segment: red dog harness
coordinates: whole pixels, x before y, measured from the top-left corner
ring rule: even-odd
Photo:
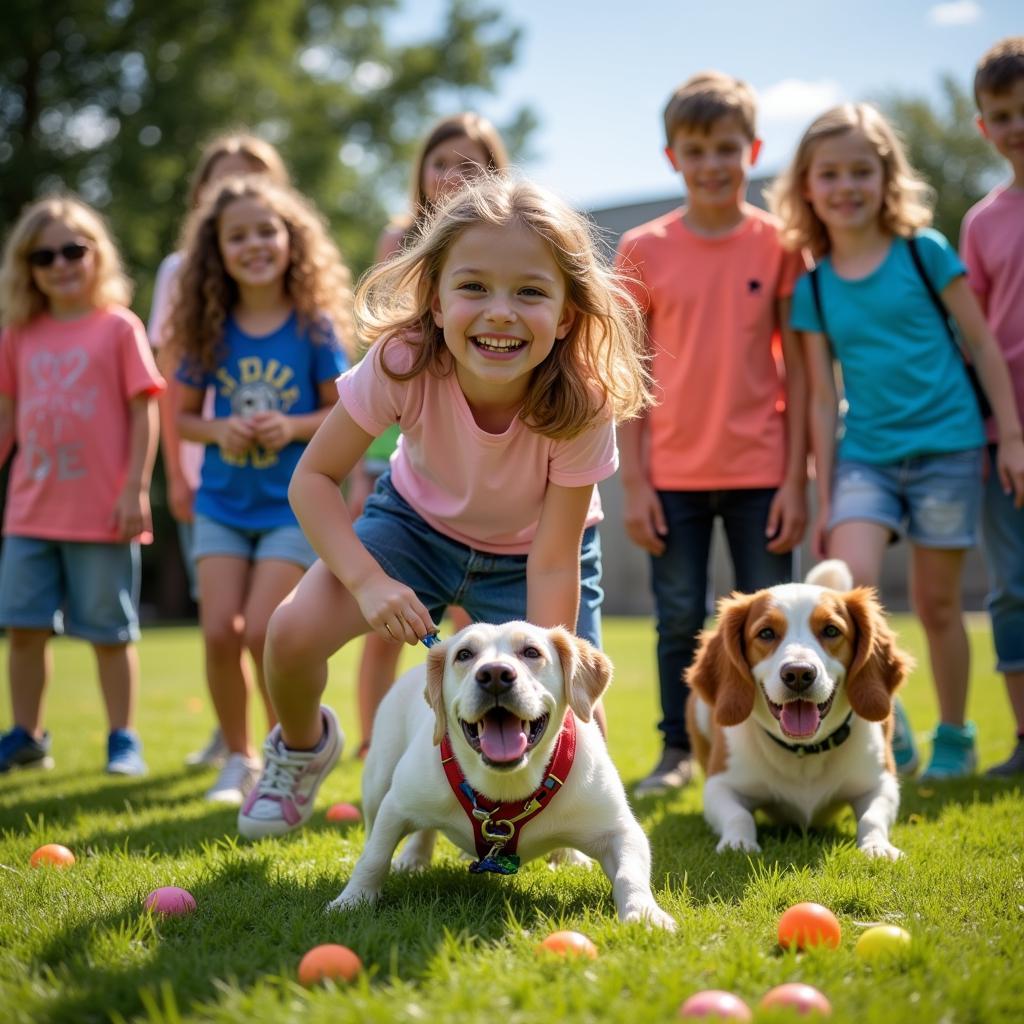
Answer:
[[[470,872],[512,874],[518,870],[520,860],[516,853],[519,830],[549,804],[551,799],[565,783],[573,763],[576,746],[576,726],[574,713],[568,710],[556,741],[552,757],[539,788],[527,800],[494,803],[477,794],[467,782],[455,757],[449,735],[445,734],[440,747],[441,763],[450,786],[473,826],[475,845],[479,860],[470,865]]]

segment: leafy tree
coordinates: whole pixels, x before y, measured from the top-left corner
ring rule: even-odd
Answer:
[[[398,0],[54,0],[7,0],[0,46],[0,224],[8,226],[23,205],[48,187],[70,186],[107,213],[146,300],[149,281],[161,257],[173,248],[183,211],[189,176],[202,143],[216,132],[245,125],[279,146],[299,186],[317,201],[354,271],[362,270],[371,259],[374,241],[386,218],[385,199],[404,186],[417,141],[442,104],[471,106],[482,91],[494,91],[497,72],[513,63],[520,34],[495,11],[466,0],[451,0],[435,36],[403,46],[388,41],[388,23],[401,14]],[[506,131],[521,144],[534,123],[529,111],[521,111]]]
[[[898,128],[907,144],[909,158],[912,164],[936,190],[935,225],[953,244],[957,244],[962,218],[969,208],[987,193],[999,176],[1001,161],[991,146],[978,132],[975,122],[976,110],[972,95],[950,74],[941,79],[942,101],[937,107],[923,97],[892,94],[881,98],[879,105]]]

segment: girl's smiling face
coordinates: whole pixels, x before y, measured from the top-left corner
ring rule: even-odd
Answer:
[[[448,248],[431,307],[435,323],[443,330],[445,343],[456,362],[458,380],[471,403],[475,397],[514,402],[524,396],[532,370],[547,358],[557,341],[566,337],[576,316],[567,300],[566,281],[546,241],[528,227],[517,224],[501,227],[479,223],[462,231]]]
[[[91,310],[93,294],[96,282],[97,262],[95,247],[92,241],[75,228],[61,221],[53,221],[41,230],[33,242],[30,253],[49,251],[55,255],[49,266],[38,266],[29,262],[33,282],[46,299],[51,313],[58,318],[75,317]],[[85,247],[81,258],[70,259],[61,251],[67,246],[77,247],[70,251],[80,252]]]
[[[290,262],[290,241],[286,223],[267,204],[254,197],[243,197],[230,202],[221,213],[217,226],[218,243],[226,272],[242,289],[263,288],[279,285],[288,270]]]
[[[873,228],[878,225],[884,197],[885,185],[883,163],[875,148],[859,130],[852,129],[841,134],[822,139],[814,145],[806,175],[804,196],[829,231],[858,231]]]

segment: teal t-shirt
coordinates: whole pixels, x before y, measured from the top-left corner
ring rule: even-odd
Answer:
[[[838,457],[879,465],[918,455],[961,451],[984,445],[983,424],[964,367],[914,265],[905,239],[896,237],[880,267],[865,277],[851,281],[838,277],[827,257],[819,264],[820,293],[825,325],[819,320],[807,274],[797,282],[792,304],[791,325],[796,330],[826,332],[841,369],[845,404],[840,423]],[[966,269],[944,236],[927,228],[918,234],[917,248],[930,281],[938,293]]]

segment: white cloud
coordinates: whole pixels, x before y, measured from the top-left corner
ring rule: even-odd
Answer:
[[[937,4],[929,9],[927,16],[931,24],[940,27],[954,27],[971,24],[979,20],[982,15],[981,5],[974,0],[948,0],[950,1]]]
[[[758,113],[760,119],[770,122],[808,121],[825,110],[842,102],[845,97],[842,88],[837,81],[829,79],[814,81],[787,78],[759,91]]]

